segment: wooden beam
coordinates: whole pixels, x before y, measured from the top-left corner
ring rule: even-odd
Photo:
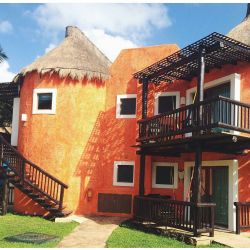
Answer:
[[[194,196],[194,201],[197,203],[201,202],[201,177],[202,157],[202,151],[200,143],[197,143],[196,147],[195,156],[194,178],[193,192]],[[205,65],[205,52],[206,52],[204,47],[201,47],[199,51],[198,65],[199,71],[197,86],[197,96],[196,103],[199,103],[203,101],[204,97],[204,85]],[[198,110],[199,110],[198,121],[198,126],[200,126],[202,119],[202,106],[200,106]],[[201,130],[199,130],[198,135],[199,135],[203,134]]]
[[[145,170],[146,160],[146,156],[145,154],[141,154],[140,157],[140,168],[139,183],[139,195],[142,196],[145,194]]]
[[[139,195],[143,196],[145,192],[145,165],[146,157],[143,153],[140,157],[140,166],[139,185]],[[148,81],[147,79],[143,79],[142,84],[142,119],[146,119],[147,117],[147,113],[148,95]],[[145,136],[146,131],[146,127],[142,127],[142,134],[144,134]]]

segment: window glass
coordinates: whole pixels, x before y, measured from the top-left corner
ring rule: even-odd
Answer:
[[[176,96],[159,96],[158,99],[158,112],[159,114],[169,112],[174,110],[175,108],[176,110]]]
[[[123,115],[134,115],[136,112],[136,98],[121,98],[120,101],[121,105],[120,103],[120,114]]]
[[[133,183],[133,170],[134,166],[132,165],[118,165],[117,168],[117,182]]]
[[[156,177],[155,184],[169,185],[173,185],[174,183],[174,167],[172,166],[156,166]]]
[[[52,93],[39,93],[37,94],[38,96],[38,109],[40,110],[44,110],[44,109],[48,110],[52,109]]]

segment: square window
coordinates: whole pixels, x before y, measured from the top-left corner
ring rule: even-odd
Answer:
[[[169,112],[174,110],[175,108],[176,110],[176,96],[159,96],[158,107],[158,112],[159,114]]]
[[[154,162],[152,168],[152,187],[155,188],[177,188],[178,182],[178,164],[176,163],[158,162]]]
[[[120,186],[133,186],[134,184],[134,162],[129,162],[123,161],[125,162],[115,162],[114,165],[114,172],[113,181],[113,185]]]
[[[158,184],[169,185],[173,185],[174,181],[173,179],[174,177],[174,167],[172,166],[156,166],[156,179],[155,183]]]
[[[39,110],[44,109],[50,109],[51,111],[52,107],[52,93],[38,93],[38,108]]]
[[[34,89],[33,94],[33,109],[32,113],[35,114],[55,114],[56,112],[56,93],[57,93],[56,89]]]
[[[180,107],[180,92],[159,92],[155,93],[155,115],[170,112]]]
[[[134,115],[136,110],[136,98],[121,98],[120,110],[120,114],[123,115]]]
[[[136,116],[136,95],[134,94],[128,94],[126,95],[118,95],[117,98],[116,116],[118,118],[135,118]]]

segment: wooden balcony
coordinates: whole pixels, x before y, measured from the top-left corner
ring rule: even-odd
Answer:
[[[137,140],[140,144],[140,148],[145,150],[146,154],[149,149],[153,155],[153,148],[157,148],[157,152],[159,152],[159,148],[164,148],[169,147],[171,153],[178,153],[178,147],[180,152],[192,152],[192,142],[194,145],[197,141],[201,141],[206,151],[226,151],[226,153],[233,153],[242,152],[242,150],[249,148],[250,130],[250,105],[244,103],[220,96],[218,97],[182,107],[171,112],[162,114],[145,119],[139,121],[139,137]],[[226,148],[222,147],[223,142],[226,146]]]

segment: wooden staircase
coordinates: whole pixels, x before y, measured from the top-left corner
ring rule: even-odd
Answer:
[[[42,207],[49,213],[46,216],[46,218],[51,219],[58,217],[62,217],[66,216],[72,212],[66,211],[63,205],[64,192],[68,187],[68,186],[50,174],[45,171],[35,164],[28,160],[18,151],[13,147],[0,135],[0,150],[1,162],[0,166],[5,172],[9,182],[13,184],[17,188]]]

